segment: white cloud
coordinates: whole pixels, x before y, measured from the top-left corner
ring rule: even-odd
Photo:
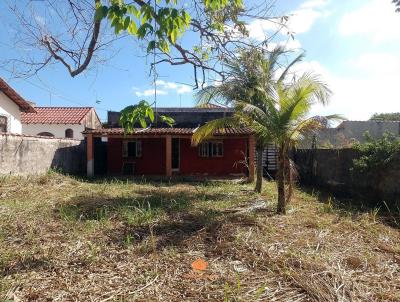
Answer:
[[[275,48],[279,46],[283,47],[287,50],[290,51],[294,50],[298,50],[302,48],[300,41],[296,39],[289,38],[289,39],[284,41],[274,42],[268,43],[267,48],[267,50],[271,51]]]
[[[370,1],[365,1],[365,4],[357,9],[344,15],[339,24],[339,31],[342,35],[349,36],[359,35],[369,37],[375,42],[387,41],[400,39],[399,31],[400,25],[400,18],[399,14],[395,12],[395,9],[391,1],[372,0]]]
[[[155,92],[154,89],[146,89],[148,90],[141,91],[137,91],[135,92],[136,96],[140,97],[147,96],[153,96]],[[168,92],[163,90],[157,89],[157,94],[160,95],[167,95],[168,93]]]
[[[287,25],[289,31],[299,34],[305,33],[309,31],[317,19],[323,17],[324,15],[325,14],[321,11],[313,8],[303,8],[298,10],[291,13],[288,20]]]
[[[400,69],[400,55],[396,55],[392,53],[364,53],[358,58],[347,63],[369,74],[378,74],[381,76],[390,75],[398,78],[398,73]]]
[[[192,89],[190,86],[183,84],[178,84],[173,82],[169,82],[162,80],[158,80],[157,79],[156,84],[162,88],[160,89],[168,90],[172,90],[176,92],[178,94],[182,94],[189,93],[193,90]]]
[[[178,94],[183,94],[192,92],[192,88],[189,86],[186,85],[182,85],[176,90]]]
[[[329,106],[316,105],[310,114],[315,115],[341,114],[352,120],[367,120],[374,112],[391,112],[398,111],[398,103],[400,100],[400,93],[398,89],[397,72],[400,68],[400,56],[392,62],[393,66],[389,69],[384,65],[367,65],[367,59],[372,58],[384,61],[392,57],[385,53],[382,54],[377,53],[373,54],[367,54],[351,61],[354,63],[348,65],[348,72],[359,73],[360,77],[356,77],[346,74],[333,74],[316,61],[302,62],[297,67],[297,72],[312,71],[321,75],[323,80],[328,84],[333,93]]]
[[[246,25],[246,26],[249,33],[249,37],[256,40],[261,41],[266,40],[270,35],[271,34],[279,30],[281,25],[277,24],[281,21],[279,20],[265,20],[257,19]]]
[[[310,0],[301,4],[298,9],[293,11],[288,14],[288,20],[283,22],[279,19],[263,20],[255,20],[248,24],[247,28],[249,32],[250,38],[260,41],[264,40],[275,32],[281,29],[283,34],[290,33],[300,34],[308,32],[313,26],[317,19],[325,17],[329,15],[329,11],[324,8],[327,5],[328,1],[324,0]],[[282,29],[282,23],[284,26]]]
[[[310,0],[305,2],[300,5],[300,8],[319,8],[324,6],[328,4],[328,1],[326,0]]]
[[[178,94],[184,94],[192,92],[192,88],[190,86],[183,84],[178,84],[173,82],[169,82],[162,80],[158,80],[156,81],[157,87],[157,95],[168,95],[170,91],[173,91]],[[135,95],[139,97],[148,96],[153,96],[155,92],[154,88],[150,89],[141,90],[137,87],[132,87],[133,92],[134,91]]]
[[[177,89],[178,87],[178,85],[176,83],[163,81],[164,80],[157,80],[156,83],[157,85],[162,87],[166,89]]]

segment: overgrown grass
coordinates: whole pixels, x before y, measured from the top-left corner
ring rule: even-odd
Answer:
[[[276,192],[274,183],[266,183],[262,195],[254,194],[252,184],[241,184],[234,181],[186,182],[149,182],[142,178],[137,182],[113,179],[89,181],[65,176],[52,172],[46,175],[25,178],[19,177],[1,177],[0,183],[0,300],[45,301],[54,300],[73,301],[400,301],[400,236],[399,227],[389,221],[381,207],[361,211],[357,208],[346,207],[331,195],[325,198],[317,191],[297,191],[287,216],[275,215]],[[205,272],[192,271],[191,263],[198,258],[202,258],[210,264]],[[260,208],[260,201],[265,201]]]

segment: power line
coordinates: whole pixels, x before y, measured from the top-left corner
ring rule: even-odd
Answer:
[[[53,89],[43,87],[33,82],[26,79],[21,79],[31,85],[36,87],[40,89],[49,93],[49,95],[54,96],[55,96],[68,102],[72,104],[81,106],[82,107],[96,107],[97,110],[108,111],[110,110],[96,106],[92,106],[84,103],[84,104],[77,102],[74,100],[59,93],[54,93]]]

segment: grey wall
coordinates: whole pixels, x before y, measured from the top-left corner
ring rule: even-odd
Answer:
[[[396,121],[345,121],[335,128],[329,128],[320,130],[315,134],[316,144],[317,148],[348,148],[356,142],[365,142],[365,133],[368,132],[372,138],[377,139],[382,138],[385,132],[389,132],[397,136],[400,136],[400,122]],[[300,143],[300,148],[311,148],[313,140],[314,134],[311,134],[306,137],[304,141]]]
[[[379,175],[354,174],[350,171],[353,166],[353,160],[359,156],[354,149],[308,149],[306,150],[297,150],[294,154],[294,160],[300,175],[300,181],[305,184],[320,186],[341,195],[357,197],[372,201],[378,202],[383,200],[388,201],[400,201],[400,167],[390,167],[384,170],[380,171]]]
[[[23,175],[44,173],[50,169],[58,169],[69,174],[84,174],[86,170],[86,150],[84,141],[63,139],[44,138],[6,134],[0,134],[0,174],[4,175],[7,174]]]

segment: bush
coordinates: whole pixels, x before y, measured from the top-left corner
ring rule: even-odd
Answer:
[[[355,144],[354,148],[360,153],[360,157],[353,161],[353,171],[362,173],[366,173],[370,176],[373,174],[379,174],[389,168],[396,168],[400,167],[400,139],[391,133],[385,133],[382,138],[374,140],[367,132],[366,137],[367,142],[360,144],[362,143]]]

